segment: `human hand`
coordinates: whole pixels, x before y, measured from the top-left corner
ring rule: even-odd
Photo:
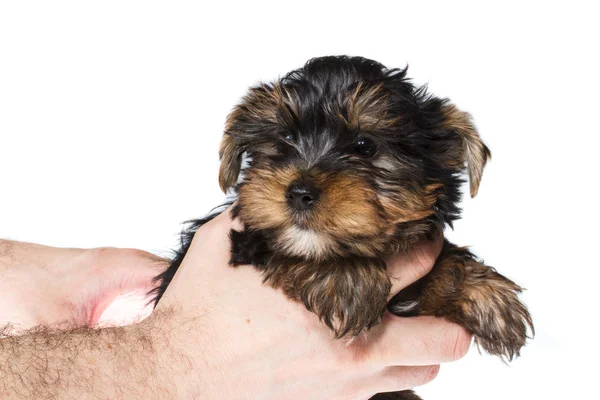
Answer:
[[[262,285],[261,273],[250,267],[229,267],[229,230],[240,228],[226,211],[198,231],[180,268],[158,305],[157,315],[148,319],[149,326],[161,324],[160,335],[156,340],[170,351],[158,351],[159,363],[166,369],[161,373],[181,398],[192,398],[199,394],[204,399],[367,399],[376,393],[403,390],[426,383],[437,375],[440,363],[456,360],[466,354],[470,344],[470,336],[461,328],[447,321],[429,317],[400,318],[387,313],[381,323],[366,334],[351,341],[336,340],[315,315],[270,287]],[[387,262],[393,284],[392,296],[430,271],[442,245],[442,239],[433,242],[423,241],[410,255],[394,257]]]
[[[56,248],[29,243],[0,240],[0,291],[2,298],[0,305],[0,327],[12,325],[11,334],[36,326],[93,327],[120,326],[142,319],[152,311],[152,305],[148,305],[147,293],[154,287],[153,278],[166,268],[167,261],[147,252],[131,249],[106,248],[88,249]]]

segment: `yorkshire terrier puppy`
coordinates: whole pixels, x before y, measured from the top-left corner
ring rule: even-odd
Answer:
[[[534,332],[530,315],[518,298],[520,287],[481,262],[469,251],[445,241],[441,255],[429,274],[387,302],[391,286],[383,258],[391,253],[407,251],[423,236],[431,237],[458,218],[463,171],[468,171],[471,197],[477,194],[483,170],[490,153],[478,135],[470,116],[445,99],[429,95],[424,87],[415,87],[406,77],[406,69],[389,69],[375,61],[359,57],[333,56],[313,59],[276,82],[252,87],[228,118],[220,149],[221,162],[219,182],[225,193],[231,188],[237,196],[232,212],[244,224],[244,232],[231,231],[231,266],[251,264],[263,272],[264,281],[315,313],[338,337],[354,336],[376,325],[386,310],[401,316],[430,315],[446,318],[462,326],[474,335],[476,343],[487,352],[511,360],[526,342],[529,327]],[[196,230],[215,215],[192,222],[182,236],[182,245],[169,269],[156,278],[160,283],[155,293],[157,303],[179,266]],[[379,394],[372,399],[416,399],[414,393],[406,391],[393,394]]]

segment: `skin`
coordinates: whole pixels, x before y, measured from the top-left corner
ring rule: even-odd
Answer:
[[[72,298],[68,290],[79,290],[77,307],[86,307],[86,298],[101,299],[103,293],[137,291],[161,265],[160,260],[146,253],[114,249],[103,252],[67,249],[55,249],[29,245],[27,262],[18,262],[21,244],[12,242],[12,256],[0,253],[0,274],[4,283],[6,275],[12,276],[12,284],[0,288],[8,291],[12,299],[21,298],[35,287],[52,288],[54,283],[65,282],[65,290],[48,290],[49,314],[44,316],[39,297],[26,302],[13,301],[14,309],[9,309],[11,317],[39,325],[33,330],[0,339],[0,398],[86,398],[317,399],[367,399],[375,393],[408,389],[431,381],[438,374],[439,364],[459,359],[467,353],[471,337],[460,327],[444,320],[429,317],[403,318],[386,315],[382,323],[369,332],[349,342],[336,340],[314,315],[273,289],[262,285],[260,274],[252,267],[228,267],[228,231],[239,226],[224,213],[199,230],[182,265],[154,313],[146,319],[130,326],[95,329],[84,328],[70,329],[43,328],[40,324],[66,323],[86,326],[70,306],[69,311],[63,306],[65,297]],[[430,271],[441,248],[441,237],[432,242],[424,240],[412,254],[394,256],[388,262],[394,294]],[[42,273],[47,283],[33,282],[39,270],[62,268],[61,273]],[[114,270],[109,266],[119,255],[132,257]],[[89,277],[84,285],[71,285],[70,275]],[[124,319],[120,318],[112,323],[117,326]],[[122,282],[137,282],[129,287]],[[18,280],[26,275],[29,280]]]
[[[64,324],[70,326],[117,326],[131,323],[147,314],[145,295],[153,286],[152,279],[166,268],[168,261],[149,253],[133,249],[102,248],[90,249],[57,248],[29,243],[0,240],[0,291],[2,298],[0,305],[0,327],[10,324],[12,332],[16,333],[37,326],[53,326],[57,324]],[[123,305],[123,299],[130,299],[129,306],[120,313],[103,313],[111,303],[121,300],[119,305]]]

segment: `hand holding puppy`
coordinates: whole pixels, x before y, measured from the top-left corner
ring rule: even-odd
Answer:
[[[382,324],[350,342],[333,338],[331,331],[301,305],[261,282],[260,274],[254,268],[232,268],[228,265],[229,253],[228,233],[236,224],[226,211],[199,230],[182,265],[154,314],[144,321],[128,327],[93,330],[84,327],[62,332],[40,327],[24,335],[0,338],[0,392],[9,396],[44,398],[87,397],[117,398],[288,399],[363,399],[379,392],[403,390],[426,383],[436,376],[440,363],[458,359],[468,351],[470,337],[462,328],[447,321],[430,317],[404,318],[386,315]],[[441,248],[441,238],[434,242],[424,241],[408,256],[398,256],[388,261],[394,294],[429,272]],[[156,265],[152,262],[147,264],[149,271]]]
[[[229,244],[227,238],[230,229],[239,229],[227,210],[198,231],[180,268],[157,307],[158,314],[167,316],[164,324],[169,326],[164,339],[173,348],[170,354],[163,354],[165,365],[171,365],[173,360],[187,360],[174,371],[164,372],[178,389],[178,397],[186,398],[199,394],[205,399],[219,398],[240,399],[366,399],[377,393],[403,390],[424,384],[436,377],[440,363],[456,360],[463,356],[469,348],[470,336],[460,327],[444,320],[428,317],[400,318],[387,313],[382,323],[364,335],[349,341],[335,339],[331,331],[301,305],[261,282],[261,274],[253,268],[229,268]],[[392,295],[429,272],[442,246],[442,238],[432,242],[424,240],[412,253],[388,260],[389,273],[392,278]]]

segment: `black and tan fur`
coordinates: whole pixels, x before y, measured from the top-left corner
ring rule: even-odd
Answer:
[[[221,146],[220,186],[225,191],[232,189],[237,198],[232,213],[244,223],[244,232],[231,232],[233,266],[251,264],[263,272],[265,281],[316,314],[339,337],[356,335],[378,324],[386,309],[399,315],[432,315],[448,318],[469,330],[484,350],[509,360],[518,355],[527,338],[528,328],[533,329],[529,313],[517,296],[521,288],[478,260],[468,250],[446,242],[433,270],[426,276],[387,302],[391,286],[383,258],[391,253],[409,250],[420,237],[433,235],[459,217],[459,202],[463,171],[468,171],[471,197],[477,194],[483,170],[490,153],[479,137],[470,116],[445,99],[438,98],[415,86],[406,78],[406,70],[389,69],[374,61],[358,57],[318,57],[275,82],[254,86],[229,116]],[[185,254],[195,231],[211,217],[193,222],[182,237],[182,246],[168,271],[158,277],[157,302],[173,277]],[[311,189],[311,194],[298,200],[309,209],[299,209],[290,190],[295,186]],[[412,391],[378,395],[374,398],[414,399]]]

